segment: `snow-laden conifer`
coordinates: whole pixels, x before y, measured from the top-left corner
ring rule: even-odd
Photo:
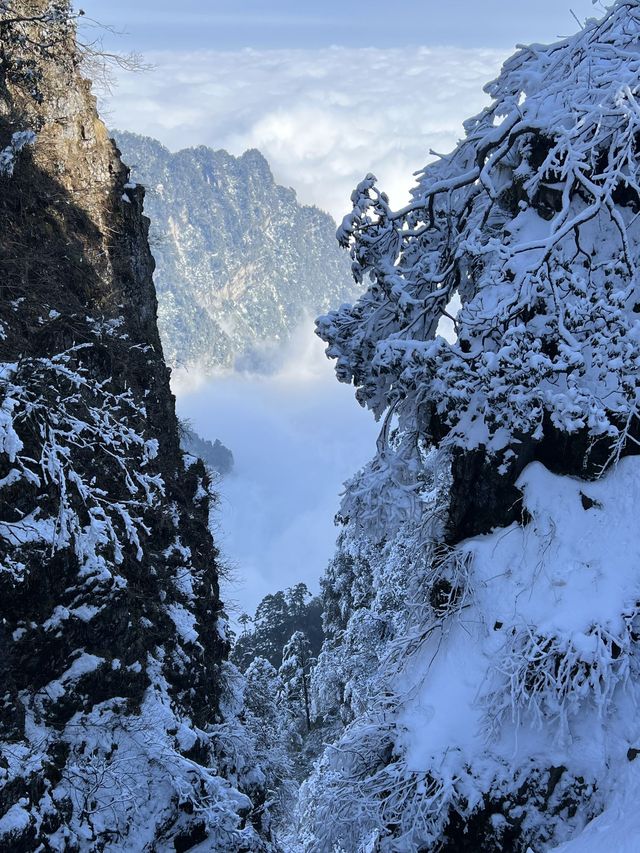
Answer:
[[[359,301],[318,320],[318,333],[329,344],[328,355],[335,359],[338,379],[356,384],[359,400],[380,417],[398,416],[402,430],[443,439],[464,448],[485,447],[491,452],[506,451],[520,435],[541,438],[546,425],[570,434],[585,430],[593,440],[606,438],[614,450],[620,450],[637,416],[640,313],[638,282],[640,108],[638,102],[640,8],[635,0],[620,0],[602,21],[590,20],[578,35],[549,46],[534,45],[518,50],[486,90],[493,102],[465,125],[465,137],[451,154],[439,157],[421,172],[411,203],[394,212],[371,174],[352,193],[353,210],[343,221],[338,238],[351,249],[354,276],[369,287]],[[456,297],[463,303],[455,318],[455,341],[437,335],[442,318],[454,311]]]

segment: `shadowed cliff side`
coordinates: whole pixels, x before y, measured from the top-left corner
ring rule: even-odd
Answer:
[[[4,850],[186,849],[207,838],[216,850],[261,849],[251,829],[242,827],[251,803],[217,775],[213,737],[221,689],[220,665],[228,651],[220,615],[217,553],[208,528],[210,482],[203,464],[190,458],[187,469],[179,445],[177,420],[156,324],[157,307],[142,190],[128,183],[128,172],[99,118],[89,84],[82,77],[67,3],[24,0],[3,11],[0,122],[0,401],[0,672],[5,689],[0,699],[0,847]]]

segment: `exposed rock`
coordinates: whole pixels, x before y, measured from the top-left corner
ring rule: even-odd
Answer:
[[[201,461],[184,468],[174,405],[156,323],[157,308],[142,189],[129,183],[128,172],[98,115],[90,87],[79,72],[72,31],[58,39],[53,60],[37,57],[38,97],[15,83],[10,64],[2,63],[0,149],[18,132],[36,130],[35,145],[18,153],[13,173],[0,177],[2,283],[0,289],[0,667],[4,689],[0,701],[0,816],[0,847],[4,850],[140,850],[156,843],[182,850],[208,836],[213,850],[260,849],[252,831],[241,826],[251,804],[215,774],[212,727],[218,717],[220,666],[228,650],[220,624],[217,553],[208,528],[209,477]],[[20,0],[18,12],[39,15],[67,4]],[[36,40],[45,30],[36,23],[28,31]],[[48,22],[47,38],[58,25]]]

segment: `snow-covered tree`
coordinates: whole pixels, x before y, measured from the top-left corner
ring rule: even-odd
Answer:
[[[223,708],[225,721],[216,728],[216,742],[219,752],[220,768],[224,776],[251,798],[250,819],[262,838],[273,840],[281,825],[288,821],[295,799],[296,785],[293,781],[293,752],[298,745],[294,719],[283,696],[283,683],[275,669],[265,658],[255,658],[243,675],[231,664],[225,664],[225,681],[226,689]]]
[[[302,718],[307,732],[311,731],[311,711],[309,691],[309,684],[311,669],[314,661],[309,640],[304,632],[296,631],[284,647],[282,661],[278,674],[282,682],[282,694],[289,707],[296,712],[297,717]]]
[[[376,456],[348,485],[340,515],[345,529],[323,588],[327,638],[313,678],[312,695],[320,710],[338,706],[346,725],[302,788],[300,825],[306,850],[387,853],[406,851],[547,851],[579,834],[586,823],[608,808],[631,825],[636,812],[640,634],[638,618],[640,544],[632,520],[640,510],[640,465],[635,457],[640,437],[640,277],[640,2],[618,0],[601,20],[589,20],[577,35],[554,44],[520,48],[486,90],[493,102],[465,125],[465,137],[450,155],[440,156],[422,170],[410,204],[395,212],[371,175],[358,186],[338,237],[351,251],[354,275],[367,290],[353,306],[345,306],[317,322],[340,380],[356,385],[358,399],[383,422]],[[442,337],[443,319],[453,321],[453,340]]]
[[[323,637],[322,628],[321,605],[319,599],[311,594],[304,583],[298,583],[293,587],[265,596],[258,605],[253,620],[245,613],[238,620],[243,627],[243,631],[237,639],[232,650],[232,660],[244,671],[255,657],[265,657],[276,668],[281,666],[284,647],[292,635],[298,630],[303,630],[311,645],[311,651],[314,656],[319,652]],[[252,628],[247,627],[251,622]]]
[[[546,47],[523,48],[507,61],[498,79],[485,88],[493,103],[465,124],[466,135],[453,152],[424,168],[409,205],[394,212],[371,174],[353,191],[353,212],[345,217],[338,236],[351,251],[355,277],[370,286],[354,306],[344,307],[318,321],[318,333],[328,344],[328,355],[335,359],[338,378],[358,386],[358,399],[389,425],[397,420],[403,433],[468,449],[480,447],[509,461],[518,440],[528,436],[537,442],[553,430],[575,436],[583,433],[590,446],[602,442],[615,456],[635,434],[637,413],[639,300],[637,276],[640,196],[637,180],[640,115],[635,95],[640,60],[634,50],[639,11],[635,0],[623,0],[601,21],[590,21],[577,37]],[[456,296],[463,303],[454,320],[455,341],[448,341],[437,333]]]

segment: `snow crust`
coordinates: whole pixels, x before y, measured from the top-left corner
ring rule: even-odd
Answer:
[[[473,557],[473,601],[446,633],[438,632],[396,687],[405,696],[415,689],[417,698],[407,703],[397,722],[404,732],[408,770],[423,773],[437,766],[452,782],[479,764],[487,778],[474,781],[482,789],[489,786],[498,766],[519,767],[529,762],[567,767],[576,775],[599,780],[601,801],[613,804],[574,841],[557,849],[571,853],[606,850],[638,851],[637,770],[629,767],[629,750],[638,747],[640,732],[637,709],[638,683],[637,647],[631,648],[625,637],[629,619],[637,615],[640,592],[640,537],[636,526],[640,505],[640,459],[626,457],[606,477],[594,483],[553,475],[537,462],[525,469],[518,483],[523,492],[523,508],[532,516],[529,524],[511,526],[461,544],[460,549]],[[534,636],[554,639],[554,648],[563,654],[570,678],[565,691],[558,689],[549,702],[539,705],[533,688],[518,689],[518,679],[545,660],[533,659],[531,646],[519,647],[520,639]],[[595,680],[580,676],[580,667],[597,673]],[[519,669],[511,663],[518,652],[525,655]],[[614,657],[605,638],[614,638]],[[558,661],[553,661],[553,678],[558,676]],[[424,660],[433,660],[425,674]],[[553,694],[552,680],[544,687]]]
[[[640,813],[637,794],[640,784],[640,768],[634,768],[626,773],[624,768],[620,767],[619,787],[622,793],[613,797],[611,805],[595,818],[572,840],[553,849],[552,853],[637,853],[640,849]]]
[[[314,677],[315,713],[325,714],[340,702],[347,725],[341,737],[328,749],[301,793],[304,850],[345,837],[343,848],[364,853],[369,843],[393,853],[441,842],[452,810],[465,822],[494,799],[496,827],[522,821],[535,853],[544,853],[584,831],[589,842],[613,830],[623,836],[612,817],[620,813],[631,827],[637,807],[635,750],[640,749],[640,660],[640,536],[636,521],[640,512],[640,457],[625,457],[597,481],[555,475],[538,462],[526,466],[517,483],[522,493],[522,521],[464,541],[449,550],[434,542],[438,523],[403,519],[376,544],[350,528],[327,579],[331,586],[328,634]],[[438,496],[448,488],[446,479],[424,484],[425,518],[438,518]],[[397,826],[397,840],[388,839],[387,826]],[[606,810],[608,815],[589,828],[588,823]]]

